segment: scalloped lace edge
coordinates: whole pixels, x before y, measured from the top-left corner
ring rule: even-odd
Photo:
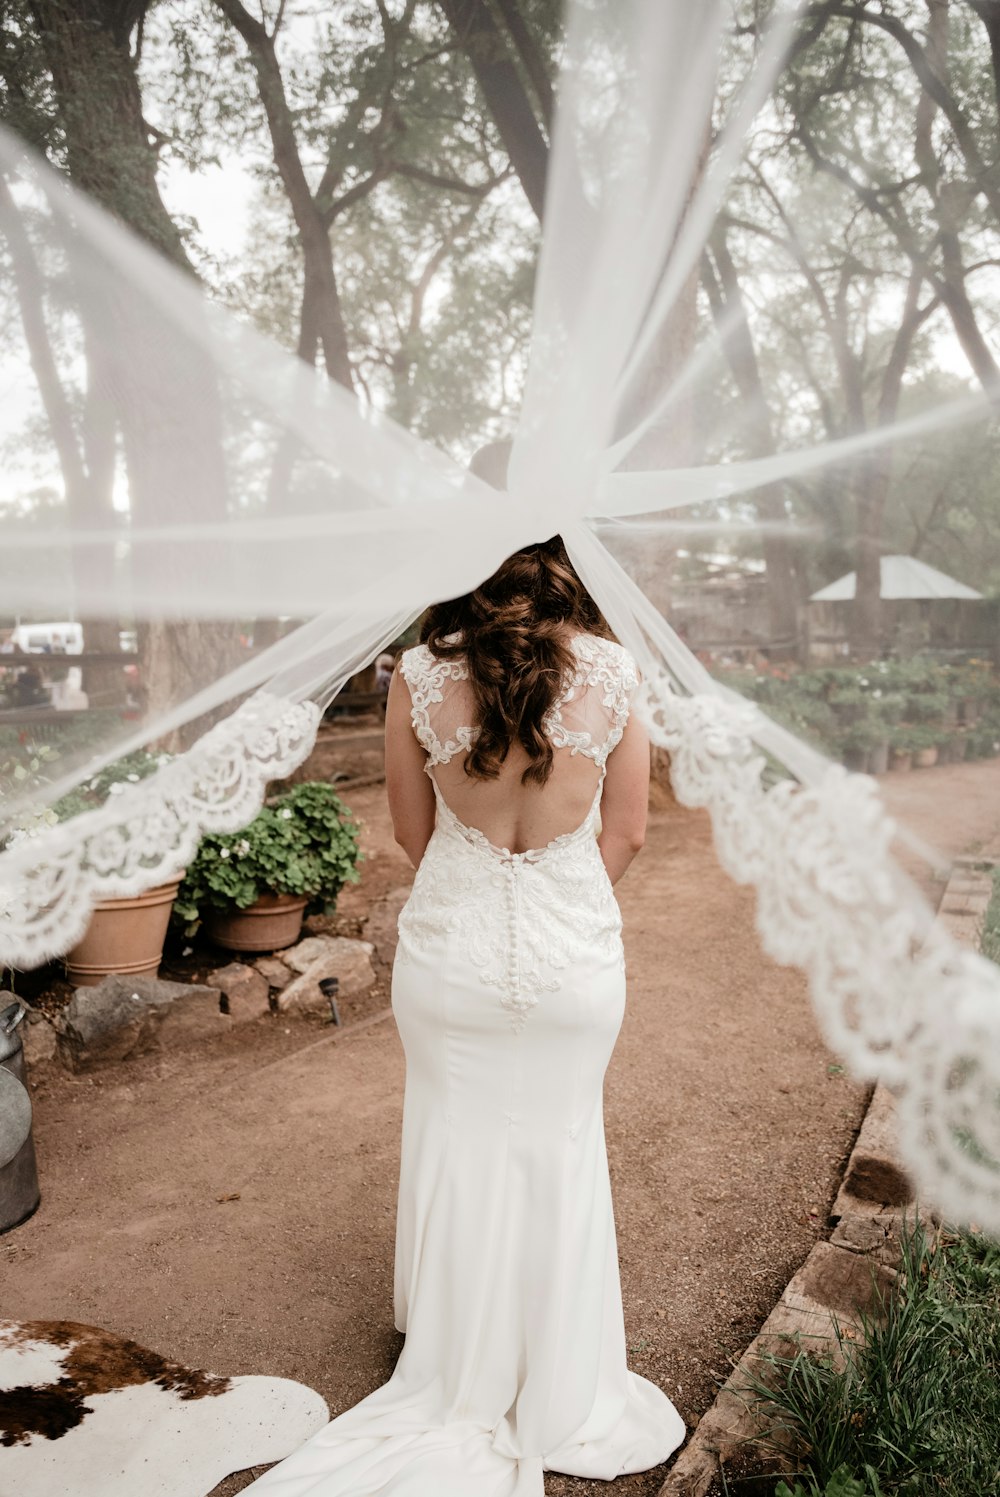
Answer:
[[[763,948],[775,961],[803,969],[823,1036],[858,1079],[882,1079],[898,1096],[899,1153],[920,1190],[939,1211],[1000,1234],[1000,967],[954,941],[911,889],[889,850],[895,829],[873,778],[833,765],[816,785],[764,784],[765,760],[751,740],[757,710],[710,694],[679,696],[665,675],[641,683],[635,704],[655,743],[669,751],[672,788],[683,805],[708,809],[720,865],[738,882],[755,886],[756,922]]]
[[[757,889],[756,922],[764,950],[776,961],[803,969],[823,1035],[858,1079],[880,1078],[897,1092],[901,1156],[916,1181],[940,1210],[1000,1233],[1000,968],[954,942],[908,890],[889,849],[894,829],[873,779],[833,765],[817,785],[763,784],[764,759],[752,743],[755,709],[708,693],[682,697],[663,674],[641,682],[634,702],[655,743],[669,751],[672,786],[681,804],[709,809],[719,862],[730,876]],[[183,755],[100,807],[0,855],[0,961],[28,968],[66,952],[84,934],[95,899],[136,893],[178,876],[206,832],[239,830],[261,807],[268,782],[284,778],[309,756],[321,718],[319,706],[258,692]]]
[[[0,962],[27,970],[66,953],[84,935],[96,900],[132,895],[180,877],[204,834],[238,830],[247,824],[262,806],[268,783],[285,778],[309,756],[323,713],[312,701],[296,702],[258,691],[201,737],[187,752],[162,766],[145,780],[127,785],[103,805],[25,840],[0,855]]]

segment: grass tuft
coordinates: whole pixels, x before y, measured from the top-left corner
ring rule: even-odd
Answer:
[[[750,1378],[744,1391],[767,1427],[754,1443],[794,1463],[774,1497],[980,1497],[1000,1493],[1000,1243],[976,1231],[942,1232],[933,1247],[919,1224],[904,1234],[898,1286],[870,1313],[860,1316],[860,1330],[836,1324],[837,1353],[796,1348],[792,1355],[762,1354],[762,1376]]]

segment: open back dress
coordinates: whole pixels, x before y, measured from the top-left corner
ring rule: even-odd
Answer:
[[[596,790],[587,816],[540,847],[513,853],[455,816],[438,782],[437,770],[468,751],[475,739],[471,693],[464,661],[440,659],[422,644],[402,654],[401,672],[410,691],[412,723],[435,788],[436,824],[400,919],[391,1001],[407,1059],[395,1257],[395,1320],[406,1339],[392,1378],[247,1489],[279,1497],[543,1497],[543,1470],[608,1479],[662,1463],[684,1439],[685,1424],[663,1391],[628,1369],[603,1114],[603,1078],[624,1016],[625,982],[620,913],[596,842],[605,767],[624,731],[637,678],[633,659],[615,642],[581,633],[571,643],[576,667],[544,724],[556,755],[586,755],[596,767]]]

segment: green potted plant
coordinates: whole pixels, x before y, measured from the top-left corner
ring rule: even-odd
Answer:
[[[910,724],[902,723],[893,728],[890,739],[889,769],[897,772],[908,771],[912,768],[914,751],[913,730]]]
[[[88,926],[81,940],[64,957],[67,979],[76,986],[93,984],[110,974],[119,973],[134,976],[155,976],[158,971],[173,901],[181,879],[180,875],[136,894],[110,897],[95,903]],[[62,821],[100,806],[129,786],[155,773],[172,756],[141,749],[117,759],[53,804],[54,819]]]
[[[957,705],[961,722],[970,727],[977,723],[997,686],[996,680],[988,661],[972,657],[956,670]]]
[[[909,740],[913,753],[913,763],[916,768],[930,768],[938,761],[940,734],[941,730],[928,724],[921,723],[912,725],[909,730]]]
[[[868,712],[870,698],[868,677],[851,674],[830,692],[828,700],[838,719],[843,725],[850,725],[861,722]]]
[[[190,936],[201,926],[212,941],[234,951],[280,950],[297,940],[305,912],[331,912],[341,887],[358,879],[359,830],[329,783],[309,780],[269,799],[250,823],[238,832],[205,836],[189,866],[175,902],[174,917]]]
[[[838,745],[843,762],[847,768],[859,772],[870,772],[872,754],[882,743],[885,737],[885,731],[875,718],[868,716],[844,728],[838,736]]]

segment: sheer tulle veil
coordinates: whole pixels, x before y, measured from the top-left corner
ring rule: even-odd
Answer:
[[[94,639],[132,619],[149,652],[155,689],[142,716],[94,713],[92,739],[57,761],[47,782],[11,783],[0,826],[0,961],[23,969],[65,952],[85,927],[94,900],[158,884],[184,867],[203,832],[245,825],[268,786],[306,759],[324,710],[344,684],[435,601],[472,589],[517,547],[561,533],[579,573],[642,673],[639,708],[655,743],[669,750],[673,789],[681,803],[709,809],[721,868],[756,889],[760,941],[774,959],[802,967],[828,1042],[858,1077],[881,1078],[898,1090],[904,1158],[930,1202],[959,1217],[1000,1231],[1000,972],[947,937],[891,853],[896,832],[871,777],[848,773],[748,701],[718,684],[671,626],[658,577],[695,521],[730,539],[747,531],[747,504],[770,485],[845,472],[888,444],[983,417],[984,402],[971,395],[825,443],[748,456],[726,430],[704,437],[728,326],[701,324],[670,366],[676,319],[754,121],[766,106],[799,21],[797,6],[780,7],[746,56],[741,85],[720,92],[720,65],[731,45],[728,7],[716,0],[568,0],[525,389],[505,494],[324,379],[202,295],[196,285],[74,190],[10,133],[0,135],[0,247],[8,267],[2,582],[7,611],[91,623]],[[104,804],[53,825],[44,808],[130,750],[165,743],[178,750],[152,777],[122,784]],[[249,620],[267,647],[238,646]],[[302,622],[288,634],[264,628],[286,615]]]

